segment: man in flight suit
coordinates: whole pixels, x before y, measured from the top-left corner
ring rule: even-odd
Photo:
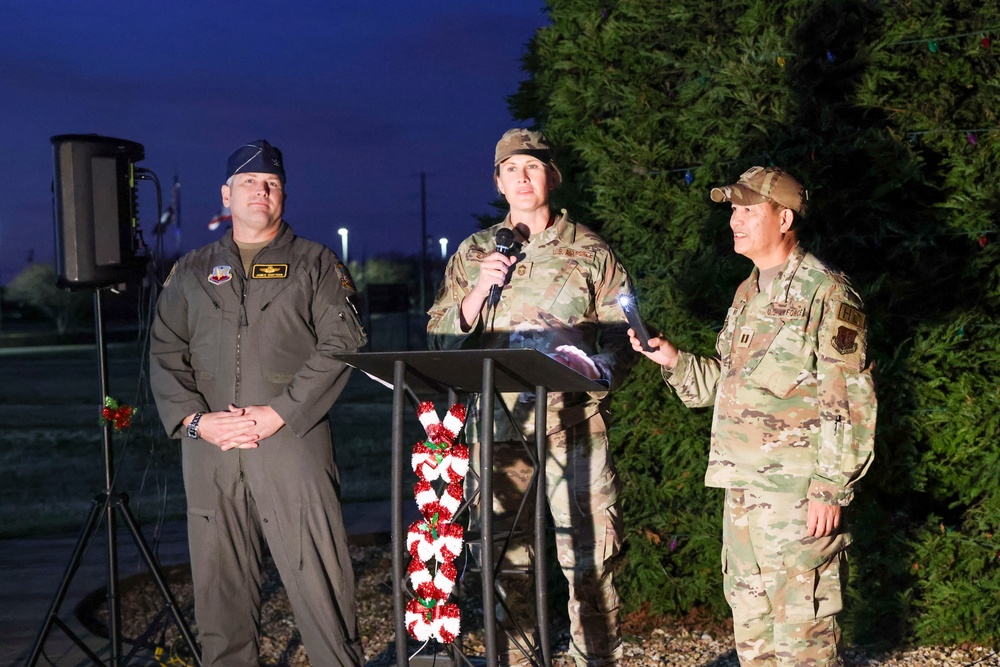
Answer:
[[[245,667],[259,663],[262,539],[266,541],[288,594],[310,660],[315,666],[362,665],[364,658],[356,621],[354,579],[338,495],[338,484],[327,413],[346,384],[350,369],[332,355],[358,350],[367,340],[349,300],[355,289],[343,264],[328,247],[296,236],[282,217],[285,203],[285,174],[281,152],[262,139],[239,147],[229,158],[221,198],[232,214],[232,229],[221,239],[182,257],[172,270],[159,297],[151,338],[151,383],[160,417],[169,436],[181,439],[196,616],[205,667]]]

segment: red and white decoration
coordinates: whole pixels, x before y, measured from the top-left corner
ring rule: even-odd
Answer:
[[[414,489],[414,496],[423,518],[409,526],[406,545],[412,559],[407,574],[416,597],[406,605],[405,622],[409,634],[420,642],[432,639],[450,644],[460,632],[461,611],[455,603],[446,603],[454,588],[457,575],[454,561],[461,553],[464,543],[464,529],[452,521],[464,497],[463,482],[469,469],[469,450],[465,445],[454,443],[466,419],[465,405],[452,405],[443,421],[439,418],[431,402],[423,402],[418,407],[418,417],[427,435],[427,440],[416,444],[413,449],[411,465],[419,480]],[[443,490],[439,493],[432,483],[436,481]]]

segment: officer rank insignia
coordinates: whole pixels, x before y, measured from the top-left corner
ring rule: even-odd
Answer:
[[[251,279],[284,279],[288,277],[289,264],[254,264],[251,268]]]
[[[230,281],[232,278],[232,269],[229,265],[215,266],[208,277],[209,282],[218,285]]]

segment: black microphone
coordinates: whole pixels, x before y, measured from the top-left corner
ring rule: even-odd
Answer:
[[[502,228],[497,231],[495,237],[496,251],[508,257],[515,240],[513,232],[508,228]],[[501,298],[502,289],[502,285],[491,285],[487,300],[487,308],[494,308],[498,305]]]

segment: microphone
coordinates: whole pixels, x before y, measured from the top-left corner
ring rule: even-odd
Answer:
[[[507,228],[502,228],[497,231],[495,237],[496,251],[508,257],[515,240],[513,232]],[[502,285],[491,285],[487,300],[487,308],[494,308],[498,305],[501,298],[502,289]]]

